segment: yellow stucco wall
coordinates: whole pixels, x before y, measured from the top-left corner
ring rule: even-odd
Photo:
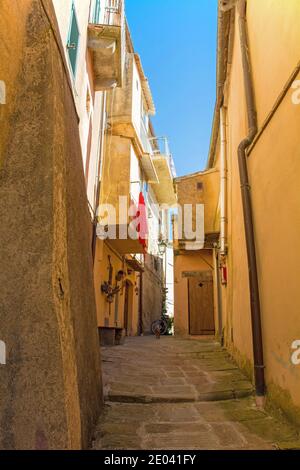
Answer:
[[[300,15],[300,2],[297,0],[248,0],[247,12],[247,16],[249,28],[249,39],[251,47],[251,57],[254,65],[253,72],[259,124],[260,126],[266,117],[293,70],[299,61],[300,53],[300,31],[299,27]]]
[[[300,165],[300,135],[299,131],[300,107],[292,103],[292,90],[290,90],[253,149],[248,159],[249,172],[252,194],[261,301],[263,337],[268,393],[294,420],[300,422],[300,367],[291,363],[291,343],[300,337],[299,307],[300,303],[299,279],[300,275],[300,204],[299,187]],[[233,56],[228,93],[228,220],[228,287],[223,289],[223,318],[226,344],[233,352],[239,363],[251,372],[252,352],[251,323],[247,261],[237,159],[237,149],[240,142],[247,134],[247,125],[238,26],[236,19]],[[251,57],[258,114],[259,127],[270,112],[279,94],[298,63],[300,55],[300,3],[296,0],[249,0],[247,11]]]
[[[1,369],[0,394],[0,414],[1,418],[0,449],[79,449],[88,447],[102,406],[101,372],[92,273],[92,261],[90,239],[90,219],[86,202],[86,193],[78,128],[78,120],[63,60],[54,10],[51,0],[1,0],[0,31],[0,80],[6,83],[6,104],[0,105],[0,153],[1,163],[0,206],[1,310],[0,314],[1,338],[7,345],[7,366]]]
[[[125,282],[128,281],[131,285],[129,297],[129,315],[130,335],[136,335],[138,331],[139,301],[139,274],[135,272],[128,274],[128,268],[123,259],[116,252],[111,249],[107,243],[97,240],[96,254],[95,258],[94,277],[96,300],[98,324],[99,327],[111,327],[124,328],[124,312]],[[112,304],[108,302],[105,294],[101,292],[101,286],[104,282],[109,280],[109,261],[108,256],[110,256],[111,263],[113,267],[113,286],[116,285],[115,277],[118,271],[122,270],[126,272],[126,277],[117,285],[121,286],[121,290],[118,295],[118,305],[116,308],[116,295]]]
[[[178,240],[174,239],[174,314],[175,334],[185,336],[189,335],[188,287],[188,279],[181,276],[184,271],[212,271],[214,280],[214,301],[215,319],[216,331],[218,328],[218,317],[216,281],[213,251],[210,249],[206,249],[199,251],[187,251],[179,250]],[[178,203],[182,208],[186,204],[193,204],[193,225],[195,230],[195,204],[204,204],[204,228],[205,234],[219,232],[219,198],[220,182],[219,163],[217,162],[214,169],[185,176],[176,179],[176,189],[178,196]],[[175,238],[178,236],[174,233]]]
[[[299,316],[300,296],[299,281],[300,275],[300,205],[299,183],[300,169],[300,135],[299,131],[300,115],[300,107],[292,104],[290,94],[288,94],[269,126],[255,147],[249,159],[250,178],[252,182],[259,270],[260,277],[263,336],[265,346],[266,376],[269,383],[274,382],[284,389],[288,389],[294,402],[300,406],[300,366],[296,366],[291,363],[291,345],[293,341],[300,338],[300,320]],[[288,125],[283,124],[287,121]]]
[[[110,204],[114,206],[116,210],[116,214],[118,217],[119,200],[119,196],[126,196],[128,199],[130,192],[130,173],[131,151],[131,143],[130,139],[124,137],[114,136],[107,133],[105,141],[105,156],[103,166],[101,185],[100,204]]]
[[[219,230],[219,220],[217,216],[218,210],[218,202],[220,175],[217,166],[215,169],[204,172],[201,172],[176,179],[176,187],[178,198],[178,204],[182,207],[186,204],[193,204],[193,224],[195,229],[195,221],[196,217],[195,206],[197,204],[204,204],[205,214],[204,225],[205,233],[215,232]],[[198,183],[203,184],[202,189],[198,189]]]
[[[224,330],[225,342],[229,347],[233,341],[236,348],[242,351],[247,358],[252,358],[251,321],[249,298],[248,273],[241,195],[237,154],[237,150],[241,141],[247,134],[247,122],[243,80],[241,51],[239,42],[238,23],[236,18],[235,36],[230,81],[228,92],[228,110],[227,145],[228,167],[228,243],[229,247],[228,254],[228,285],[222,289],[226,300],[223,304],[223,310],[227,311],[227,315],[224,321]]]
[[[23,19],[27,17],[32,5],[32,0],[24,0],[22,3],[5,1],[1,2],[0,29],[3,33],[3,39],[5,36],[5,42],[1,40],[0,47],[1,60],[0,69],[0,80],[4,80],[6,92],[6,104],[0,104],[0,168],[1,170],[5,145],[7,140],[7,136],[9,129],[9,121],[8,117],[14,104],[15,82],[19,72],[20,62],[23,57],[26,38],[25,33],[25,28],[26,24]],[[10,60],[8,44],[14,44],[15,51],[14,56],[14,60]],[[13,17],[13,22],[7,19]]]
[[[174,321],[175,335],[185,336],[189,336],[189,319],[188,296],[188,278],[182,276],[183,271],[213,271],[213,259],[211,250],[203,250],[200,252],[195,252],[187,254],[175,254],[174,259]],[[215,320],[217,316],[217,304],[215,300],[214,304],[215,314]]]

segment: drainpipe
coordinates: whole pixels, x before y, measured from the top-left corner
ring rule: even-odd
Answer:
[[[223,104],[220,110],[220,138],[221,142],[220,165],[220,256],[226,256],[227,252],[227,149],[226,126],[226,109]]]
[[[217,287],[217,296],[218,318],[218,336],[222,347],[224,346],[223,325],[223,313],[222,292],[221,286],[220,271],[220,260],[217,242],[214,246],[215,265],[214,268],[215,276]]]
[[[102,167],[104,156],[104,143],[105,133],[106,119],[105,114],[106,108],[107,94],[104,90],[103,94],[101,108],[101,133],[99,139],[102,142],[99,142],[99,156],[97,174],[96,204],[95,211],[95,216],[93,222],[92,248],[92,252],[93,264],[95,264],[95,260],[97,239],[97,214],[98,208],[100,201],[100,191],[101,179]]]
[[[259,288],[257,266],[253,219],[253,215],[251,195],[251,190],[249,180],[247,162],[247,150],[253,142],[258,131],[256,107],[255,103],[254,90],[249,52],[249,46],[246,15],[246,0],[239,0],[238,6],[240,38],[245,91],[247,107],[248,125],[248,135],[240,144],[238,148],[238,158],[240,178],[242,200],[247,252],[249,276],[249,282],[251,302],[251,315],[255,382],[257,405],[263,407],[265,392],[265,384],[262,333]]]

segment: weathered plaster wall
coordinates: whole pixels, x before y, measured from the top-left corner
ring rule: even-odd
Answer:
[[[300,269],[299,241],[300,227],[300,205],[299,186],[300,164],[299,154],[300,142],[299,128],[300,116],[300,107],[291,103],[291,93],[288,93],[284,101],[264,134],[249,157],[250,176],[252,181],[258,257],[260,277],[262,314],[265,350],[266,372],[267,382],[277,384],[280,388],[288,390],[294,403],[300,406],[300,367],[291,363],[291,345],[293,341],[300,338],[300,324],[299,317],[300,295],[299,287]],[[289,124],[285,126],[286,118]]]
[[[299,131],[300,107],[292,103],[293,89],[289,91],[249,156],[248,163],[253,202],[254,218],[261,300],[263,337],[268,395],[295,421],[300,422],[300,368],[291,363],[291,343],[300,337],[299,309],[300,301],[298,284],[300,263],[299,252],[300,215],[299,180],[300,171],[299,160]],[[247,134],[244,93],[238,27],[236,22],[234,48],[228,99],[229,230],[228,285],[224,303],[227,314],[224,319],[226,344],[231,348],[238,362],[251,372],[252,350],[248,273],[237,161],[237,149],[240,142]],[[298,63],[300,51],[300,33],[296,19],[300,17],[300,4],[296,1],[267,0],[263,2],[249,0],[247,10],[251,57],[259,122],[260,126],[271,110],[279,94]]]
[[[95,290],[97,309],[98,327],[111,327],[124,328],[124,306],[125,288],[124,284],[127,279],[133,287],[130,301],[131,305],[129,318],[130,322],[130,335],[136,335],[138,330],[138,313],[139,309],[137,292],[134,291],[139,286],[138,278],[138,274],[133,271],[131,274],[128,274],[128,267],[123,258],[110,248],[108,244],[100,240],[97,240],[97,245],[94,270]],[[118,283],[121,288],[116,306],[116,295],[112,304],[108,302],[105,294],[101,290],[101,285],[109,280],[109,258],[110,256],[110,261],[113,268],[113,275],[112,280],[114,288],[116,285],[116,274],[121,270],[127,273],[123,281]]]
[[[241,52],[239,38],[238,20],[236,16],[233,56],[229,87],[228,92],[228,116],[227,145],[228,167],[228,282],[226,290],[226,298],[225,311],[227,309],[226,322],[224,318],[224,336],[227,347],[231,348],[232,342],[248,359],[252,358],[251,315],[250,309],[248,272],[245,237],[243,222],[243,215],[237,155],[237,150],[241,141],[247,134],[246,107],[245,103]]]
[[[186,204],[191,204],[193,207],[193,229],[195,229],[196,214],[195,207],[196,204],[204,204],[204,228],[205,234],[214,233],[219,231],[219,199],[220,175],[217,164],[213,170],[202,172],[175,179],[178,196],[178,204],[182,207]],[[186,252],[178,250],[179,247],[175,239],[174,252],[174,314],[175,334],[186,336],[189,335],[188,285],[188,279],[182,277],[182,271],[206,271],[210,270],[214,272],[214,294],[215,298],[214,305],[216,330],[217,328],[217,317],[218,311],[216,297],[217,292],[215,275],[214,262],[212,254],[212,250],[206,250]],[[175,234],[175,238],[179,235]]]
[[[90,248],[91,235],[84,180],[77,117],[69,84],[54,35],[59,38],[51,2],[36,0],[2,0],[1,7],[0,76],[8,85],[8,102],[1,110],[1,129],[0,210],[0,254],[1,260],[0,283],[0,330],[7,347],[7,366],[1,366],[0,397],[0,447],[6,449],[77,449],[88,446],[101,406],[101,376]],[[52,20],[50,24],[42,5]]]
[[[178,204],[182,207],[186,204],[191,204],[193,207],[193,227],[195,230],[196,213],[195,204],[204,204],[204,229],[206,234],[209,233],[219,231],[219,220],[217,216],[219,197],[219,186],[220,176],[218,168],[204,172],[202,172],[175,179],[178,198]]]
[[[117,218],[119,215],[119,196],[124,196],[128,198],[130,193],[130,176],[131,154],[131,148],[132,148],[130,139],[117,136],[113,136],[107,133],[105,141],[105,150],[103,166],[103,171],[101,183],[101,191],[100,200],[101,204],[111,204],[116,210]]]
[[[79,126],[80,139],[82,150],[82,155],[85,169],[86,166],[88,134],[89,130],[89,116],[87,112],[87,104],[86,100],[88,91],[93,96],[92,84],[89,80],[87,62],[87,28],[89,20],[89,16],[90,4],[89,0],[63,0],[53,0],[53,4],[57,18],[60,33],[67,66],[69,70],[70,80],[72,86],[74,99],[77,111],[80,117]],[[77,62],[77,67],[75,77],[73,74],[70,63],[67,47],[66,47],[68,40],[70,28],[72,3],[74,5],[80,34],[79,38]],[[93,106],[92,100],[90,105]]]
[[[97,189],[100,151],[102,146],[102,130],[105,118],[102,108],[105,92],[94,92],[94,77],[92,59],[91,55],[87,47],[87,30],[89,21],[90,5],[90,0],[53,0],[53,4],[57,18],[59,30],[70,78],[70,81],[79,119],[79,131],[83,162],[86,178],[88,199],[92,208],[95,209],[95,200]],[[74,4],[80,34],[79,38],[77,62],[77,67],[75,77],[72,70],[69,59],[67,45],[69,35],[71,18],[72,4]],[[101,19],[103,20],[104,12],[104,8],[101,8]],[[95,7],[92,4],[91,13],[92,15]],[[91,125],[91,134],[89,135]]]
[[[254,66],[253,71],[259,126],[267,116],[289,77],[299,61],[300,45],[300,33],[299,28],[300,8],[300,4],[298,0],[264,0],[260,2],[257,0],[248,0],[247,12],[247,16],[249,27],[249,39],[251,46],[251,56]]]

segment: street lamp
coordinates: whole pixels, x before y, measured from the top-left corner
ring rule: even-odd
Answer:
[[[162,256],[166,253],[167,246],[167,242],[164,240],[160,240],[158,244],[158,245],[159,254]]]

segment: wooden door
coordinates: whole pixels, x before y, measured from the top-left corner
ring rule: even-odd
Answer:
[[[188,279],[189,307],[189,327],[191,335],[215,335],[214,311],[213,288],[212,272],[208,271],[202,273],[196,277],[192,277]]]

